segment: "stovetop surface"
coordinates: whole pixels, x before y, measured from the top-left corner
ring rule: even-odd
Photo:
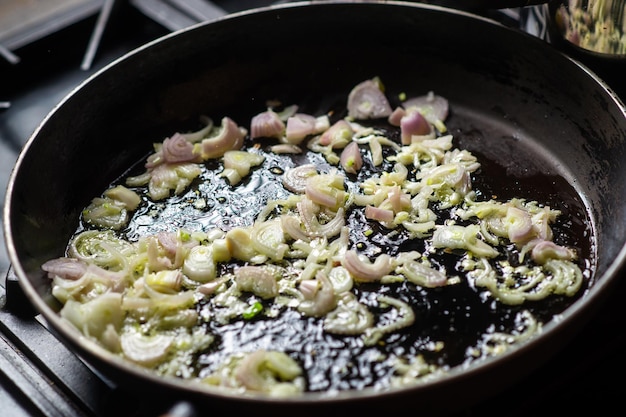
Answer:
[[[62,344],[47,330],[43,319],[27,308],[16,279],[11,273],[4,242],[0,239],[0,408],[2,416],[107,416],[111,415],[140,416],[159,416],[177,401],[172,398],[136,398],[93,370]],[[172,29],[149,18],[139,5],[147,2],[139,1],[122,4],[111,14],[90,69],[81,69],[90,38],[99,16],[94,15],[43,39],[14,51],[21,61],[17,64],[0,62],[0,198],[4,201],[5,189],[11,169],[20,150],[37,126],[61,99],[83,80],[100,68],[127,52],[167,33]],[[498,395],[459,413],[458,417],[489,416],[568,415],[587,409],[595,411],[595,415],[608,415],[610,410],[622,408],[623,384],[620,380],[626,371],[626,317],[620,305],[626,294],[626,284],[620,282],[594,316],[563,350],[538,370]],[[266,0],[214,1],[211,3],[230,12],[273,3]],[[619,85],[616,77],[606,81],[618,92],[626,90],[626,85]]]

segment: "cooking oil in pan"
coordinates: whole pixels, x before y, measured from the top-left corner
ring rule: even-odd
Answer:
[[[441,370],[481,360],[498,349],[499,338],[514,338],[534,325],[548,322],[582,295],[591,278],[592,248],[590,224],[585,206],[571,185],[561,175],[536,172],[531,175],[512,175],[502,162],[482,153],[478,147],[473,151],[482,167],[473,174],[472,185],[478,200],[521,198],[535,201],[561,211],[559,219],[552,227],[555,243],[573,248],[577,252],[579,264],[586,282],[574,297],[554,295],[540,301],[531,301],[518,305],[507,305],[496,301],[482,290],[466,283],[435,288],[425,288],[407,281],[383,285],[363,283],[354,286],[353,291],[358,301],[374,313],[379,323],[394,322],[397,312],[378,301],[381,295],[398,299],[411,306],[415,315],[413,325],[391,333],[375,344],[367,344],[361,336],[339,335],[325,332],[323,318],[307,317],[292,308],[282,308],[279,314],[259,315],[249,319],[236,319],[225,323],[209,319],[202,324],[215,336],[215,343],[197,355],[193,368],[196,375],[201,378],[215,372],[230,355],[262,349],[284,351],[304,368],[307,391],[326,392],[388,386],[396,375],[398,358],[422,358],[425,364]],[[300,155],[279,155],[267,151],[268,143],[257,142],[255,149],[265,156],[265,162],[238,185],[232,187],[219,175],[220,169],[217,163],[206,163],[200,176],[184,194],[155,203],[144,195],[142,204],[121,234],[131,241],[160,232],[181,229],[206,231],[216,227],[225,231],[251,225],[267,201],[287,198],[289,194],[281,184],[281,176],[287,170],[301,164],[315,164],[321,172],[331,168],[323,157],[310,151]],[[401,231],[392,233],[379,225],[366,219],[362,208],[352,206],[347,214],[351,246],[368,255],[383,253],[394,255],[407,250],[422,252],[427,250],[426,239],[416,239]],[[478,139],[486,141],[509,135],[505,131],[476,127],[466,131],[467,120],[453,115],[448,125],[456,143],[468,144]],[[464,276],[458,253],[439,251],[430,255],[430,263],[452,275]],[[271,303],[244,293],[243,298],[262,303],[266,311],[273,311]],[[451,210],[434,208],[440,221],[452,218]],[[366,163],[360,175],[367,177],[381,170]],[[510,244],[507,256],[514,262],[520,252]],[[356,178],[347,176],[347,189],[357,190]],[[221,273],[229,273],[239,264],[220,265]],[[209,302],[201,301],[196,307],[201,317]],[[391,165],[387,160],[382,168],[389,170]],[[523,145],[516,141],[513,147]]]

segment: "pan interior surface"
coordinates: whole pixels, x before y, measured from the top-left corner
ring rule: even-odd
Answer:
[[[558,349],[559,336],[570,334],[590,305],[615,277],[623,261],[624,229],[624,205],[619,201],[626,185],[625,174],[617,169],[623,159],[626,117],[622,106],[592,74],[539,41],[477,17],[440,8],[401,3],[357,3],[327,2],[275,7],[229,17],[166,37],[129,55],[94,76],[61,103],[28,142],[11,179],[5,207],[6,236],[12,263],[28,296],[65,340],[112,375],[150,381],[167,389],[194,392],[196,388],[158,380],[120,362],[82,338],[57,315],[60,305],[50,296],[50,282],[39,267],[46,261],[64,254],[67,242],[77,228],[80,213],[90,200],[143,158],[155,143],[181,129],[194,129],[200,115],[207,114],[216,119],[228,116],[245,124],[270,100],[299,104],[303,113],[320,114],[343,103],[353,84],[377,76],[381,78],[389,95],[419,95],[431,91],[450,99],[451,116],[448,128],[461,145],[485,159],[492,180],[482,185],[492,195],[540,198],[565,210],[572,216],[571,229],[584,236],[579,246],[592,261],[595,277],[588,277],[590,286],[556,324],[522,350],[503,357],[483,369],[396,392],[425,400],[433,410],[442,407],[440,401],[451,387],[464,391],[464,402],[477,401],[483,393],[469,387],[476,378],[494,391],[502,381],[511,381],[538,365]],[[368,392],[354,397],[376,399],[379,395]]]

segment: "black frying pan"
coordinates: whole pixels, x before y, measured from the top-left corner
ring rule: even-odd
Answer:
[[[12,266],[27,296],[62,340],[104,374],[137,392],[162,392],[174,398],[189,399],[199,409],[306,415],[322,411],[371,410],[403,411],[419,409],[421,415],[444,414],[480,401],[524,376],[555,354],[590,316],[619,275],[625,259],[626,215],[622,197],[626,191],[625,153],[626,117],[624,106],[595,75],[540,40],[479,17],[434,6],[389,2],[316,2],[271,7],[237,14],[173,34],[143,47],[107,67],[82,84],[50,113],[27,143],[10,178],[4,212],[5,236]],[[457,369],[438,381],[384,393],[368,391],[350,392],[331,398],[309,395],[290,400],[238,396],[206,391],[135,369],[89,341],[56,314],[60,307],[50,294],[49,281],[39,266],[47,260],[63,255],[67,242],[77,227],[80,211],[115,179],[149,152],[153,143],[186,126],[196,126],[199,114],[227,115],[245,122],[279,91],[284,102],[297,102],[309,113],[323,112],[345,96],[356,82],[380,75],[390,94],[405,92],[410,95],[432,90],[449,99],[453,110],[449,124],[454,130],[475,132],[462,138],[468,148],[497,162],[503,171],[524,181],[527,176],[559,177],[578,194],[589,212],[596,272],[589,289],[563,315],[561,321],[545,324],[543,334],[520,348],[468,370]]]

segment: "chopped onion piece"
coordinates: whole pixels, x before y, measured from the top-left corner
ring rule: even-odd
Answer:
[[[243,177],[247,176],[252,168],[262,164],[266,158],[262,155],[246,151],[238,150],[229,150],[224,153],[224,170],[221,175],[227,178],[232,186],[239,183]]]
[[[297,384],[296,378],[302,374],[302,370],[298,364],[286,354],[281,352],[260,350],[248,354],[241,360],[236,369],[234,375],[237,381],[249,390],[265,392],[274,396],[292,395],[302,390],[301,386]],[[288,381],[293,383],[283,382]]]
[[[337,303],[334,288],[326,274],[322,270],[316,274],[315,283],[317,287],[312,291],[310,287],[307,291],[307,285],[306,281],[302,290],[310,295],[310,298],[300,303],[298,310],[309,316],[319,317],[323,316],[336,307]]]
[[[216,278],[216,263],[213,257],[213,250],[211,245],[200,245],[192,248],[184,261],[182,269],[184,274],[193,280],[202,283],[206,283]]]
[[[396,271],[401,274],[409,281],[420,286],[430,288],[434,288],[447,285],[450,283],[445,273],[437,269],[435,269],[423,262],[406,256]],[[455,279],[454,282],[458,282]]]
[[[121,335],[121,346],[125,357],[132,361],[147,367],[151,367],[162,361],[166,356],[174,340],[173,336],[162,334],[157,334],[153,336],[148,336],[133,332],[126,332]]]
[[[384,295],[379,295],[378,298],[379,303],[389,305],[397,310],[396,316],[396,320],[390,323],[366,329],[364,341],[365,345],[370,346],[375,344],[386,334],[409,326],[413,324],[415,320],[415,314],[411,306],[406,302]]]
[[[281,144],[272,145],[270,148],[271,152],[278,154],[300,154],[304,151],[298,145],[281,143]]]
[[[342,119],[336,122],[320,136],[319,143],[323,146],[329,146],[334,149],[339,149],[344,148],[347,144],[351,142],[352,138],[354,132],[351,125],[347,121]]]
[[[430,123],[435,124],[446,119],[448,117],[449,109],[449,105],[448,100],[441,96],[433,94],[435,93],[431,91],[425,95],[412,98],[403,102],[404,109],[408,109],[414,107],[420,110],[420,111]]]
[[[370,282],[379,281],[383,276],[387,275],[393,271],[394,267],[393,259],[388,254],[380,254],[373,263],[363,256],[359,256],[356,251],[350,250],[346,252],[342,262],[343,267],[347,269],[356,281],[365,282]]]
[[[282,184],[288,190],[298,194],[303,194],[305,191],[307,179],[317,174],[317,170],[314,164],[303,164],[286,170],[282,177]]]
[[[457,225],[449,225],[447,226],[438,226],[433,233],[432,241],[433,247],[437,248],[456,249],[463,249],[471,252],[474,256],[481,257],[492,258],[498,256],[499,252],[485,242],[478,238],[480,231],[479,225],[470,225],[466,227]]]
[[[509,207],[506,212],[506,215],[503,221],[508,233],[509,240],[514,243],[521,243],[530,240],[533,236],[533,226],[531,218],[527,211],[514,207]]]
[[[44,263],[41,267],[46,273],[47,271],[49,278],[60,277],[66,280],[78,280],[84,275],[88,267],[87,263],[78,259],[72,258],[67,258],[63,257],[63,258],[52,259]]]
[[[395,216],[393,211],[389,209],[385,209],[369,205],[368,204],[365,208],[365,216],[367,219],[374,220],[381,222],[389,223],[393,222]]]
[[[267,258],[263,256],[259,257],[259,253],[254,247],[251,236],[251,229],[239,227],[229,230],[226,234],[225,239],[225,243],[229,253],[232,258],[249,262],[261,262]]]
[[[200,162],[201,159],[199,154],[194,153],[194,145],[186,139],[186,137],[178,133],[176,133],[169,138],[166,138],[163,142],[162,148],[160,152],[162,153],[162,162],[168,164],[186,162]],[[150,168],[149,163],[145,167]]]
[[[113,292],[107,292],[89,301],[82,303],[69,299],[60,311],[61,316],[72,324],[86,335],[99,339],[109,325],[113,325],[115,329],[120,329],[124,319],[124,312],[122,309],[122,294]]]
[[[260,253],[275,261],[281,261],[290,247],[285,242],[285,234],[281,226],[281,219],[275,219],[262,222],[256,222],[251,229],[250,236],[252,244],[255,250]]]
[[[305,188],[305,194],[309,199],[315,203],[333,210],[336,210],[344,205],[346,201],[347,195],[346,191],[344,189],[344,182],[345,178],[341,175],[337,174],[320,174],[308,178]]]
[[[358,144],[355,142],[350,142],[345,148],[342,152],[340,158],[340,163],[345,172],[352,174],[357,174],[360,170],[363,164],[363,161]]]
[[[134,211],[138,207],[141,202],[141,197],[135,192],[127,188],[122,185],[118,185],[108,189],[104,192],[104,196],[123,203],[128,210]]]
[[[355,335],[362,334],[374,324],[374,315],[367,308],[364,304],[360,303],[352,293],[343,293],[339,300],[336,308],[328,313],[324,320],[324,330],[332,334]]]
[[[299,144],[308,136],[318,134],[325,131],[329,128],[330,124],[328,117],[326,115],[317,117],[307,114],[301,113],[297,113],[287,119],[286,132],[285,139],[287,143],[295,144]]]
[[[223,117],[221,124],[221,128],[218,135],[203,139],[200,143],[202,160],[222,157],[226,151],[240,149],[244,142],[244,139],[247,133],[247,130],[238,126],[233,120],[228,117]]]
[[[258,114],[252,118],[250,128],[250,138],[254,139],[262,137],[281,139],[285,133],[285,123],[281,120],[279,115],[270,108],[266,111]]]
[[[572,260],[576,258],[576,255],[574,251],[568,248],[558,245],[552,241],[542,240],[533,247],[531,254],[532,259],[539,264],[545,264],[549,259],[568,260]]]
[[[148,185],[148,192],[150,197],[154,200],[161,200],[169,197],[172,189],[176,195],[181,193],[190,185],[193,180],[201,174],[201,169],[198,164],[190,163],[182,163],[178,164],[166,164],[160,165],[150,171],[150,181]]]
[[[380,86],[380,81],[376,79],[372,79],[361,82],[353,88],[349,94],[347,105],[349,118],[358,119],[375,119],[388,117],[392,112],[391,107]]]
[[[412,143],[414,137],[423,137],[431,133],[432,129],[431,126],[424,116],[417,109],[411,109],[400,119],[401,135],[401,142],[405,145]]]
[[[244,266],[239,268],[235,272],[235,281],[242,291],[248,291],[264,299],[269,299],[278,296],[277,271],[276,269],[268,266]]]

